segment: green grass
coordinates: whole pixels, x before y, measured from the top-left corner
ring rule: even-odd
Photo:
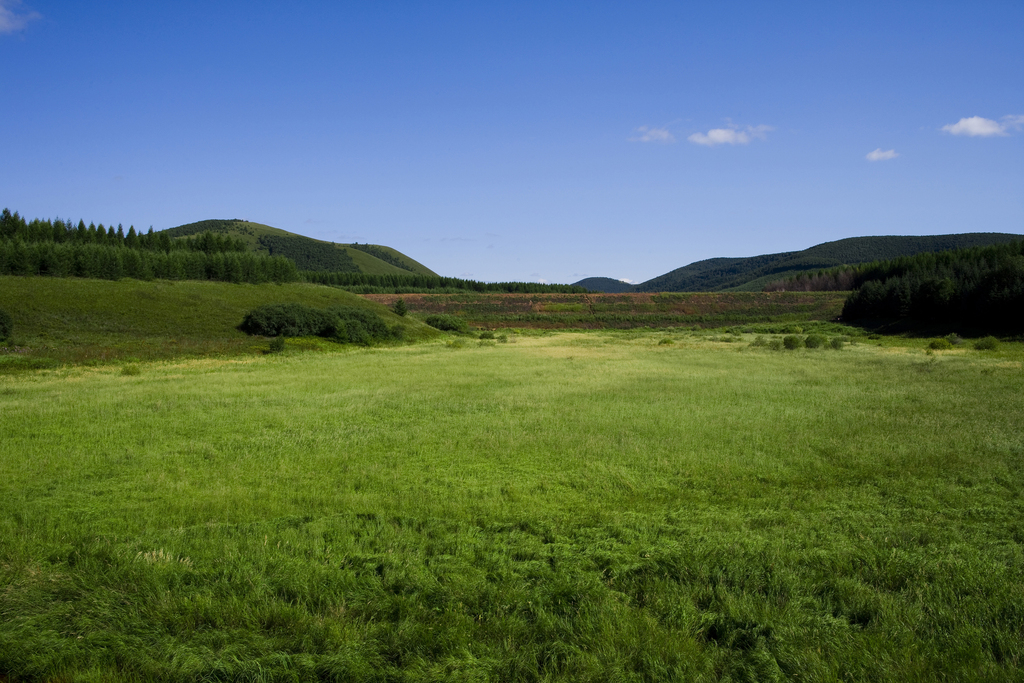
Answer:
[[[15,323],[14,339],[0,350],[0,373],[35,367],[50,367],[65,363],[100,362],[259,352],[268,345],[265,339],[251,337],[235,329],[247,312],[263,304],[295,302],[319,308],[341,305],[365,308],[380,314],[390,325],[403,325],[408,340],[432,339],[438,333],[412,317],[399,317],[383,306],[335,288],[307,284],[253,285],[190,281],[92,280],[69,278],[0,276],[0,308],[9,312]],[[288,345],[331,348],[330,342],[290,341]]]
[[[331,353],[139,362],[127,373],[118,366],[45,370],[0,378],[0,670],[11,680],[489,680],[754,681],[774,680],[1021,681],[1024,636],[1023,348],[1006,342],[996,351],[932,351],[895,342],[779,352],[751,347],[753,332],[647,331],[518,334],[500,345],[452,347],[441,343]]]

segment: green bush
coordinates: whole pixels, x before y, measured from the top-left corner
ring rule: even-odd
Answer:
[[[928,346],[929,349],[938,350],[948,350],[953,348],[953,343],[949,339],[945,338],[936,338],[931,341]]]
[[[297,303],[268,304],[250,311],[243,320],[240,329],[248,334],[274,337],[281,336],[293,337],[300,336],[322,335],[332,321],[332,317],[325,311]]]
[[[977,350],[994,350],[998,349],[1000,345],[1000,341],[996,338],[992,336],[988,336],[975,342],[974,347]]]
[[[284,351],[285,345],[285,340],[283,336],[277,336],[272,339],[269,344],[268,348],[267,353],[272,354],[280,353]]]
[[[380,316],[373,312],[360,308],[340,306],[325,310],[317,309],[297,303],[267,305],[250,311],[245,317],[239,328],[250,334],[277,337],[316,336],[331,338],[340,343],[353,343],[365,345],[402,337],[404,331],[398,326],[390,328]]]
[[[446,314],[433,314],[426,317],[425,322],[426,324],[439,330],[457,332],[466,332],[468,328],[466,321],[454,315]]]
[[[121,371],[122,376],[137,376],[141,374],[141,370],[138,365],[134,364],[126,364]]]
[[[390,328],[380,316],[368,310],[352,307],[339,307],[332,308],[327,311],[332,317],[331,322],[321,335],[332,338],[341,343],[353,343],[365,345],[392,339],[400,339],[403,335],[403,329],[398,326]]]
[[[765,336],[759,334],[750,344],[751,347],[765,347],[769,345],[769,343]]]
[[[780,351],[784,348],[784,344],[782,339],[776,337],[772,339],[768,342],[768,348],[774,351]]]
[[[845,343],[843,337],[835,337],[829,340],[829,348],[836,350],[841,350]]]
[[[490,340],[495,339],[495,334],[491,331],[484,331],[479,334],[479,339],[484,340]]]
[[[399,297],[393,304],[392,309],[394,313],[400,316],[404,317],[407,313],[408,309],[403,299]]]
[[[825,336],[818,334],[811,334],[806,337],[804,342],[807,348],[817,349],[818,348],[822,348],[829,342]]]
[[[500,343],[507,343],[509,342],[509,338],[507,334],[502,334],[497,336],[497,342]]]
[[[9,314],[0,308],[0,341],[10,339],[13,335],[13,328],[14,330],[13,320]]]
[[[951,333],[944,338],[949,341],[953,345],[960,345],[964,340],[955,333]]]
[[[669,345],[674,344],[674,340],[670,338],[663,338],[657,343],[660,345]]]
[[[804,346],[804,340],[800,337],[796,335],[787,335],[782,340],[783,344],[786,349],[793,350],[798,349]]]

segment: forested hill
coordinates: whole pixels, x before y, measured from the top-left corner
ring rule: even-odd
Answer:
[[[879,236],[850,238],[816,245],[806,250],[737,258],[716,258],[695,262],[634,286],[630,291],[647,292],[672,291],[759,291],[769,282],[805,272],[891,259],[923,253],[1001,244],[1020,239],[1021,235],[1002,233],[962,233],[931,236]],[[603,291],[595,288],[591,291]]]
[[[589,277],[572,284],[592,292],[611,293],[621,293],[634,291],[634,286],[624,281],[605,277]]]
[[[205,232],[224,234],[243,241],[251,251],[278,256],[284,256],[294,261],[300,271],[351,273],[361,273],[373,275],[438,275],[430,269],[398,251],[387,246],[360,244],[339,244],[318,240],[262,224],[240,219],[211,219],[188,224],[160,231],[175,239]]]

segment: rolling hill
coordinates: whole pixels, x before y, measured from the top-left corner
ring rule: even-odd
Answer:
[[[858,237],[823,243],[804,250],[737,258],[714,258],[692,263],[626,289],[617,288],[625,283],[607,278],[591,278],[575,283],[596,292],[760,291],[769,282],[804,272],[914,255],[919,253],[1000,244],[1021,239],[1021,235],[1002,233],[963,233],[959,234],[928,236],[888,236]],[[608,284],[616,289],[601,289]]]
[[[379,245],[357,244],[339,244],[318,240],[266,225],[238,219],[211,219],[179,226],[162,231],[175,239],[205,232],[225,234],[245,242],[252,251],[284,256],[293,259],[300,270],[363,273],[372,275],[413,274],[436,276],[437,274],[422,264],[392,248]]]

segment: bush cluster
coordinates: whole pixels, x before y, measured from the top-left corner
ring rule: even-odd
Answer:
[[[786,349],[791,350],[799,349],[804,346],[804,341],[799,335],[788,335],[783,338],[783,344]]]
[[[805,338],[804,343],[807,348],[817,349],[825,347],[829,340],[825,336],[818,334],[810,334]]]
[[[402,337],[402,327],[391,327],[377,314],[360,308],[340,306],[324,310],[296,303],[266,305],[250,311],[243,320],[240,329],[248,334],[275,337],[317,336],[330,338],[341,343],[353,343],[366,345]]]
[[[466,332],[468,328],[466,321],[454,315],[448,314],[433,314],[425,317],[425,323],[430,326],[443,331],[462,332]]]
[[[835,350],[841,350],[849,338],[835,337],[831,338],[818,334],[811,334],[804,337],[793,335],[788,335],[781,339],[777,337],[769,339],[763,335],[759,335],[751,342],[750,347],[767,348],[774,350],[786,349],[793,350],[805,347],[813,349],[824,348]]]
[[[974,347],[977,350],[996,350],[1000,345],[1000,341],[995,337],[991,336],[987,336],[975,342]]]

